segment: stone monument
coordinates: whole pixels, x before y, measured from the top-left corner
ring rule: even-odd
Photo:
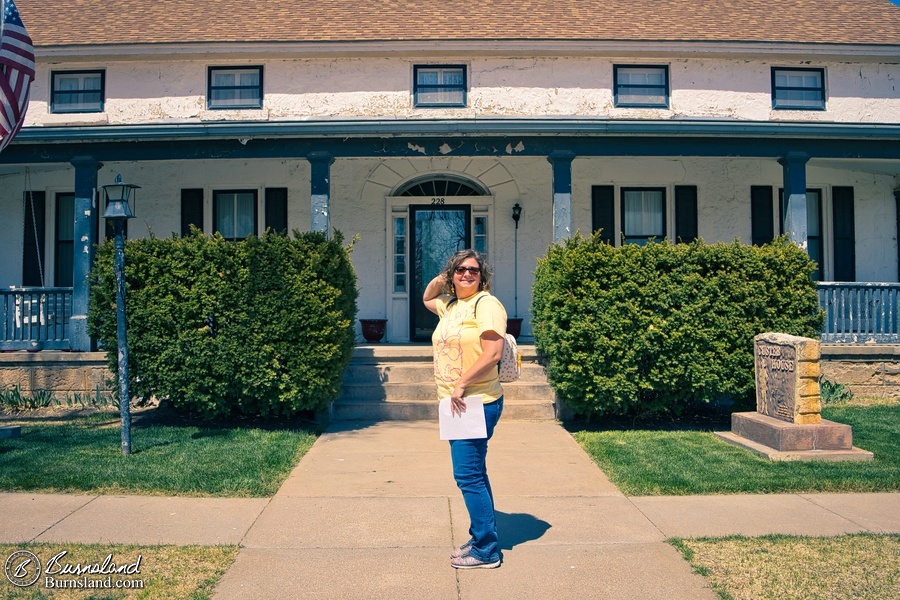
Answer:
[[[873,454],[852,446],[852,430],[850,426],[822,419],[819,383],[819,367],[820,349],[818,340],[777,333],[763,333],[754,338],[757,412],[732,413],[732,431],[715,433],[722,439],[773,459],[782,460],[870,460]]]

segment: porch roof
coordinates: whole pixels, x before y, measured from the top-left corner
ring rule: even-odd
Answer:
[[[387,42],[410,41],[423,43],[459,40],[503,41],[522,40],[599,40],[689,42],[900,45],[900,8],[885,0],[730,0],[726,1],[666,0],[580,0],[566,3],[558,0],[435,0],[364,2],[353,0],[198,0],[183,2],[166,0],[17,0],[17,6],[38,50],[61,46],[94,46],[128,44]]]
[[[334,157],[511,156],[546,156],[559,149],[573,152],[576,157],[601,156],[682,156],[779,158],[795,152],[851,168],[900,176],[900,162],[895,151],[900,138],[900,124],[764,122],[705,120],[626,121],[597,118],[500,119],[436,119],[432,120],[374,119],[111,126],[97,127],[38,127],[22,129],[16,140],[0,154],[0,175],[22,164],[68,163],[75,156],[87,155],[101,161],[152,160],[305,158],[312,152],[330,152]]]

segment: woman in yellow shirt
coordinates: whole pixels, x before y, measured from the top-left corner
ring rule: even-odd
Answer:
[[[451,565],[456,568],[494,568],[500,566],[501,558],[497,533],[492,492],[486,469],[487,446],[502,412],[503,394],[497,367],[503,348],[507,314],[501,303],[489,293],[491,274],[482,256],[474,250],[463,250],[451,256],[444,270],[427,285],[423,295],[424,305],[441,318],[432,337],[434,353],[435,377],[439,398],[450,397],[452,413],[459,414],[465,410],[464,396],[480,395],[484,404],[487,438],[450,441],[454,478],[463,495],[470,518],[469,541],[451,552]]]

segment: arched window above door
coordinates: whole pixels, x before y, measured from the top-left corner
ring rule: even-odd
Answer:
[[[450,176],[436,176],[430,175],[426,178],[421,178],[410,181],[398,189],[395,196],[431,197],[487,196],[488,192],[477,184],[467,179]]]

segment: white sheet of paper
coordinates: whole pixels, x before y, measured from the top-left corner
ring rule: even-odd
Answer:
[[[466,401],[466,411],[460,415],[451,414],[451,402],[449,397],[440,400],[439,413],[440,439],[445,440],[472,439],[482,439],[487,437],[486,424],[484,412],[484,407],[481,394],[462,398]]]

